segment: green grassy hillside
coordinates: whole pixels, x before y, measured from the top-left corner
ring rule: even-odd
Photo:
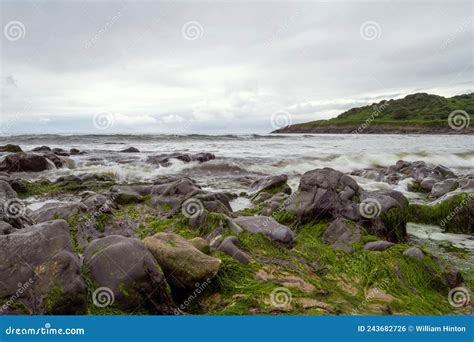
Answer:
[[[275,131],[275,133],[322,132],[326,129],[330,134],[331,131],[345,133],[358,129],[360,125],[365,124],[364,132],[367,128],[367,133],[383,133],[383,129],[391,130],[396,129],[401,131],[408,130],[420,130],[420,133],[433,131],[455,131],[448,125],[448,116],[455,110],[465,111],[469,116],[469,121],[474,122],[474,93],[455,96],[450,98],[424,93],[416,93],[397,100],[386,100],[366,106],[351,109],[332,119],[313,121],[289,126]],[[472,125],[464,125],[463,129],[456,130],[460,133],[472,132]],[[458,114],[459,118],[464,114]],[[350,131],[340,130],[344,128]]]

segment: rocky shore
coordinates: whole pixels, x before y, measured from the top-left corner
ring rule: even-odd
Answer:
[[[211,314],[468,314],[473,308],[469,302],[453,306],[451,296],[453,289],[471,289],[474,284],[473,271],[460,271],[448,260],[435,256],[425,247],[414,243],[407,234],[407,223],[435,224],[449,233],[474,235],[474,175],[458,175],[442,165],[433,165],[420,161],[410,162],[401,160],[389,167],[356,170],[349,174],[330,168],[318,168],[302,174],[297,189],[290,188],[285,174],[242,179],[242,184],[248,184],[246,192],[210,191],[190,177],[173,175],[159,176],[148,182],[124,183],[111,176],[89,173],[59,177],[52,181],[38,176],[33,180],[26,175],[42,173],[52,169],[75,168],[70,156],[85,153],[76,149],[66,150],[41,146],[25,153],[19,145],[0,146],[3,155],[0,160],[0,314],[159,314],[164,315]],[[357,177],[393,184],[410,179],[410,191],[423,193],[432,201],[428,204],[412,203],[400,192],[388,189],[369,191],[355,181]],[[148,162],[166,169],[172,160],[204,163],[220,157],[210,153],[170,153],[148,157]],[[233,210],[232,202],[243,198],[251,204],[243,210]],[[33,198],[44,204],[32,210],[26,204]],[[127,148],[122,153],[140,153],[137,148]]]

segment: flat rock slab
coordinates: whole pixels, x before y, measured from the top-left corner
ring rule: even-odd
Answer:
[[[344,250],[350,252],[353,250],[352,244],[360,240],[363,235],[361,227],[354,222],[342,218],[338,218],[331,223],[328,227],[324,233],[322,237],[322,241],[332,246],[336,249]]]
[[[235,218],[234,221],[236,223],[246,230],[254,234],[261,233],[271,240],[279,241],[287,244],[291,244],[294,240],[295,236],[294,232],[286,226],[280,224],[270,217],[262,216],[240,216],[242,217]]]

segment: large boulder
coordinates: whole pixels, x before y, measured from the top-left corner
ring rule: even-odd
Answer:
[[[439,182],[437,182],[432,186],[431,191],[431,196],[437,198],[441,197],[447,193],[452,191],[456,189],[459,185],[457,180],[455,179],[450,178]]]
[[[80,268],[79,259],[73,248],[69,232],[69,227],[64,220],[57,220],[43,223],[20,230],[7,235],[0,235],[0,293],[0,297],[6,307],[2,313],[45,314],[82,314],[86,313],[87,299],[85,286],[80,274]]]
[[[360,189],[355,180],[349,176],[330,168],[323,168],[306,172],[301,178],[297,194],[291,198],[290,202],[286,208],[286,211],[295,212],[302,221],[310,221],[316,218],[328,216],[333,217],[344,216],[350,219],[358,219],[357,211],[357,207],[353,202],[360,193]]]
[[[194,247],[192,243],[180,236],[172,233],[158,233],[143,240],[144,244],[148,248],[162,268],[169,283],[180,288],[194,288],[195,284],[213,278],[217,273],[220,267],[221,261],[219,259],[206,255]]]
[[[0,220],[2,220],[13,226],[15,228],[21,228],[27,225],[33,224],[33,220],[27,215],[26,208],[25,204],[17,198],[17,194],[15,190],[10,186],[10,184],[3,180],[0,180]]]
[[[140,240],[117,235],[112,235],[92,241],[84,251],[84,264],[96,289],[105,288],[108,294],[107,302],[100,302],[100,298],[95,298],[99,305],[115,305],[125,309],[132,309],[145,308],[165,312],[171,309],[172,303],[169,287],[165,279],[163,272],[152,255]]]
[[[278,223],[273,218],[264,216],[241,216],[232,220],[244,229],[254,234],[261,233],[268,238],[272,240],[291,245],[294,242],[295,236],[294,232],[288,227]]]
[[[325,231],[322,236],[322,241],[332,246],[336,249],[345,250],[343,251],[351,252],[353,248],[352,244],[360,240],[363,235],[362,227],[355,223],[346,219],[338,218],[332,222]]]
[[[0,171],[13,172],[38,172],[46,170],[55,167],[53,163],[47,158],[41,155],[30,153],[15,153],[5,156],[0,162]]]

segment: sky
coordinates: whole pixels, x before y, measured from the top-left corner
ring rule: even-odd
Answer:
[[[350,108],[419,92],[449,96],[474,92],[474,1],[381,1],[377,2],[225,1],[5,1],[0,1],[2,34],[0,42],[1,111],[0,134],[90,133],[95,134],[131,133],[135,134],[156,133],[188,134],[265,133],[292,123],[331,118]]]

